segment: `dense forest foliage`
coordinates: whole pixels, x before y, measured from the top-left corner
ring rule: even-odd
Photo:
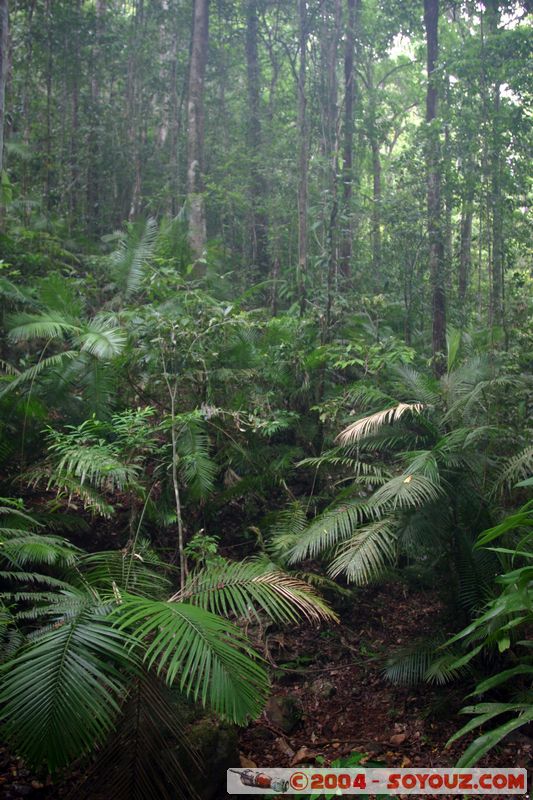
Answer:
[[[39,777],[76,768],[91,799],[193,797],[191,718],[206,713],[242,727],[259,718],[277,681],[266,633],[302,625],[325,626],[334,638],[371,584],[437,597],[443,610],[433,632],[380,654],[382,678],[397,685],[456,685],[469,721],[455,726],[462,767],[494,757],[507,736],[533,723],[531,635],[533,620],[532,475],[533,271],[531,257],[532,37],[530,0],[296,0],[0,0],[0,483],[0,573],[1,739]]]

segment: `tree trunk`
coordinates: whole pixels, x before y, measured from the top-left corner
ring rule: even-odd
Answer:
[[[79,88],[79,74],[78,69],[74,68],[72,80],[71,97],[71,125],[70,148],[70,182],[69,203],[71,220],[78,225],[79,181]],[[76,0],[75,11],[75,30],[72,39],[72,60],[75,60],[80,48],[80,31],[82,22],[81,13],[81,0]]]
[[[188,162],[187,183],[189,226],[189,243],[195,262],[195,275],[202,275],[205,269],[199,262],[203,258],[206,242],[206,221],[204,195],[204,87],[208,42],[209,0],[194,0],[194,6],[189,81],[188,112]]]
[[[90,106],[90,123],[88,137],[87,203],[88,229],[95,235],[101,232],[101,198],[100,175],[100,149],[99,145],[100,119],[100,71],[101,45],[106,7],[106,0],[96,0],[96,21],[95,42],[91,55]]]
[[[468,186],[463,201],[461,212],[460,237],[459,269],[458,284],[458,293],[461,315],[465,319],[467,293],[471,273],[472,257],[471,253],[472,241],[473,207],[473,190]]]
[[[46,0],[47,49],[46,84],[46,137],[45,194],[47,211],[50,213],[52,206],[52,182],[53,178],[52,173],[52,78],[53,56],[52,28],[51,11],[51,0]]]
[[[5,90],[7,78],[8,66],[8,0],[0,0],[0,176],[3,168],[3,162],[5,111]]]
[[[354,76],[355,30],[359,0],[347,0],[347,8],[348,14],[345,44],[344,71],[345,101],[343,155],[343,174],[342,178],[343,186],[343,234],[340,246],[340,272],[345,278],[349,278],[351,273],[352,243],[351,204],[353,189],[353,149],[354,127],[354,99],[355,95]]]
[[[338,140],[339,136],[338,123],[337,68],[337,54],[342,15],[341,0],[335,0],[334,9],[334,28],[328,50],[328,73],[327,94],[325,106],[327,112],[326,117],[327,144],[328,148],[327,156],[330,163],[330,177],[331,207],[328,236],[328,262],[327,285],[327,298],[323,342],[328,342],[332,320],[332,309],[338,270],[338,183],[339,166],[338,159]]]
[[[249,113],[248,126],[248,146],[250,162],[251,248],[251,262],[253,267],[257,269],[261,278],[265,278],[269,272],[268,241],[268,222],[264,207],[267,189],[266,182],[260,169],[261,155],[260,81],[260,72],[258,54],[258,29],[257,0],[248,0],[246,12],[246,51]]]
[[[306,303],[307,251],[308,228],[307,223],[308,188],[308,165],[309,155],[306,86],[308,24],[306,0],[298,0],[299,24],[299,52],[300,56],[298,78],[298,119],[299,143],[299,176],[298,199],[298,290],[300,310],[300,314],[303,315]]]
[[[492,87],[492,126],[490,148],[490,201],[492,246],[490,314],[492,325],[499,326],[503,325],[504,318],[503,297],[503,272],[504,250],[503,215],[504,210],[502,199],[502,152],[500,110],[500,82],[496,79]],[[486,13],[489,33],[493,36],[497,34],[500,20],[500,13],[498,0],[485,0]]]
[[[429,262],[432,298],[432,349],[434,370],[437,375],[443,374],[445,367],[446,337],[446,307],[441,199],[440,146],[440,138],[437,123],[438,96],[435,75],[438,56],[438,36],[439,0],[424,0],[424,22],[426,31],[427,53],[427,79],[426,112],[427,135],[426,150]]]

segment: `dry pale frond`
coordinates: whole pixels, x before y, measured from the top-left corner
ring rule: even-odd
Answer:
[[[426,406],[421,403],[400,403],[395,406],[362,418],[349,426],[338,435],[337,440],[341,445],[347,445],[357,441],[373,434],[385,425],[392,424],[409,412],[417,414],[421,412]]]

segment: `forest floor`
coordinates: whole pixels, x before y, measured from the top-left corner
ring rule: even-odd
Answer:
[[[465,688],[459,685],[406,687],[393,686],[383,676],[384,656],[390,651],[435,631],[444,612],[436,591],[413,591],[398,582],[358,591],[356,601],[350,600],[341,615],[341,624],[317,629],[307,625],[266,633],[267,656],[274,666],[273,700],[269,705],[270,710],[240,733],[239,744],[242,767],[285,767],[316,763],[316,758],[322,756],[326,765],[355,751],[364,754],[363,765],[369,761],[392,767],[451,767],[473,737],[463,739],[447,749],[446,741],[467,719],[457,714],[464,703]],[[21,761],[0,746],[0,799],[9,800],[25,797],[53,800],[67,795],[80,774],[54,785],[31,774]],[[478,766],[533,767],[533,740],[517,734],[486,757]],[[294,718],[286,721],[283,708],[288,705],[296,710]],[[229,797],[225,792],[218,799]]]
[[[370,761],[389,767],[452,767],[474,736],[465,737],[447,749],[446,742],[469,718],[457,715],[464,703],[465,687],[461,685],[402,687],[392,685],[383,675],[384,656],[389,652],[435,632],[441,625],[444,610],[436,591],[412,591],[398,582],[360,590],[350,609],[342,612],[340,625],[318,630],[304,626],[267,638],[269,656],[278,666],[274,696],[290,696],[301,710],[301,718],[289,734],[272,724],[265,715],[242,732],[240,742],[242,766],[285,767],[315,763],[317,756],[325,759],[324,765],[355,752],[363,753],[362,765]],[[533,768],[533,739],[518,735],[505,741],[501,748],[487,755],[477,766]]]

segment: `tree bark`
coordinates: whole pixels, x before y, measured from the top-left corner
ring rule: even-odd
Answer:
[[[249,115],[248,124],[248,146],[250,161],[251,248],[251,265],[256,268],[261,278],[265,278],[269,272],[268,239],[268,222],[264,207],[267,190],[266,182],[260,168],[261,156],[260,80],[260,70],[258,54],[258,27],[257,0],[248,0],[246,11],[246,51]]]
[[[193,22],[189,79],[188,112],[188,161],[187,184],[189,227],[189,243],[195,263],[195,275],[201,275],[205,268],[198,262],[203,258],[206,242],[206,222],[204,192],[204,86],[207,57],[208,39],[209,0],[194,0]]]
[[[427,180],[427,207],[428,217],[427,222],[429,253],[429,263],[432,297],[432,348],[434,371],[438,376],[445,371],[446,335],[446,305],[442,222],[441,195],[440,140],[437,124],[438,96],[435,74],[438,56],[438,36],[439,0],[424,0],[424,22],[426,31],[427,61],[426,123],[427,127],[426,156]]]
[[[309,154],[307,108],[306,85],[308,24],[306,0],[298,0],[299,28],[299,50],[298,93],[298,118],[299,144],[299,176],[298,199],[298,290],[300,314],[303,315],[306,303],[307,249],[308,230],[307,219],[308,191],[308,168]]]
[[[8,0],[0,0],[0,175],[3,167],[4,132],[5,118],[5,91],[8,69],[8,43],[9,39],[8,22]]]

